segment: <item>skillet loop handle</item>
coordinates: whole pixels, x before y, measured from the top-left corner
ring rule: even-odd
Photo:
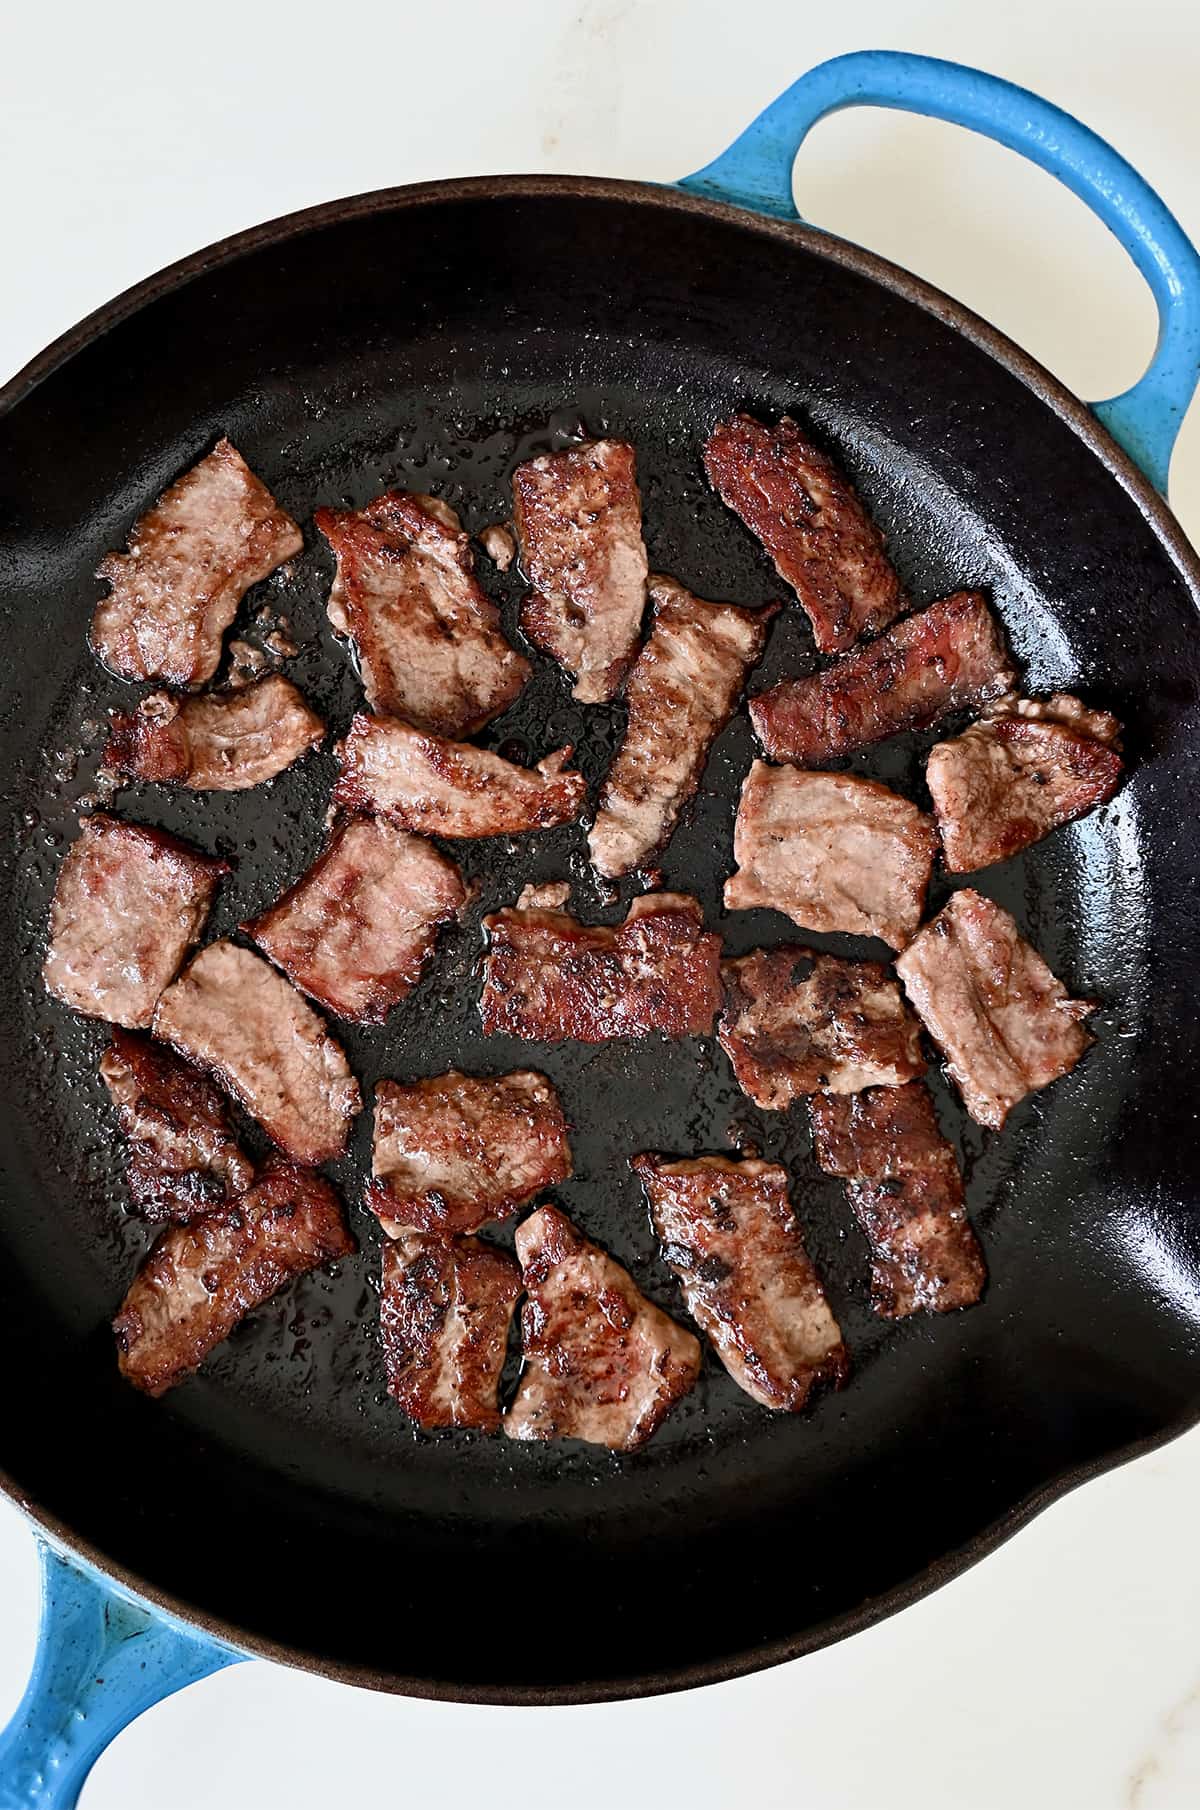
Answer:
[[[855,105],[911,111],[970,128],[1018,152],[1052,174],[1086,202],[1127,251],[1153,292],[1159,315],[1158,343],[1148,369],[1133,387],[1118,397],[1092,405],[1096,416],[1160,491],[1165,493],[1172,448],[1200,376],[1200,256],[1168,208],[1122,156],[1072,116],[1018,86],[963,65],[898,51],[861,51],[816,66],[771,104],[720,157],[678,185],[687,190],[787,220],[799,219],[792,195],[792,171],[796,154],[813,126],[828,114]]]
[[[245,1657],[241,1654],[182,1627],[114,1590],[98,1576],[70,1562],[41,1542],[42,1596],[39,1639],[30,1681],[7,1729],[0,1733],[0,1810],[73,1810],[91,1767],[110,1742],[145,1709],[184,1686]]]

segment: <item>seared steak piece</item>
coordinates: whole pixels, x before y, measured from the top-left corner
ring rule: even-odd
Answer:
[[[502,636],[499,611],[476,582],[469,540],[453,510],[432,497],[392,490],[357,511],[316,510],[313,520],[336,554],[337,568],[327,612],[335,631],[354,642],[368,703],[374,711],[401,716],[419,727],[452,737],[472,733],[511,704],[530,676],[529,663]]]
[[[573,696],[585,703],[605,702],[614,695],[635,653],[645,603],[648,568],[633,447],[622,441],[601,440],[535,459],[518,467],[513,477],[514,519],[523,571],[532,588],[522,607],[521,626],[533,644],[558,660],[576,680]]]
[[[455,839],[510,835],[576,821],[583,810],[588,786],[580,773],[565,770],[571,747],[554,752],[530,770],[473,745],[448,740],[391,718],[359,715],[354,718],[346,738],[336,749],[341,774],[334,791],[334,804],[349,811],[377,813],[412,832]]]
[[[91,632],[92,651],[118,676],[133,680],[156,680],[191,689],[209,682],[218,667],[224,636],[246,591],[303,548],[302,534],[226,438],[174,485],[132,528],[126,553],[109,553],[97,568],[97,577],[110,583],[110,593],[96,605]]]
[[[840,1386],[850,1365],[839,1327],[806,1250],[789,1199],[788,1176],[782,1167],[755,1160],[735,1162],[716,1156],[676,1161],[643,1153],[630,1161],[644,1186],[664,1259],[679,1278],[691,1314],[714,1345],[726,1369],[744,1391],[765,1407],[797,1413],[804,1408],[815,1385],[825,1380]]]
[[[1000,696],[1017,678],[997,623],[980,591],[963,591],[940,600],[892,627],[875,641],[837,661],[820,673],[777,683],[750,700],[750,716],[756,733],[770,759],[815,767],[870,746],[902,731],[930,727],[952,711]]]
[[[892,621],[906,605],[902,586],[886,555],[884,539],[843,474],[786,416],[773,428],[743,414],[715,426],[704,448],[705,470],[716,491],[767,549],[781,578],[793,588],[812,623],[816,645],[822,652],[840,652]]]
[[[845,1095],[872,1086],[896,1087],[925,1072],[918,1021],[905,1003],[899,986],[881,963],[842,960],[795,944],[757,950],[723,965],[727,1002],[717,1032],[743,1091],[761,1108],[782,1112],[798,1098],[823,1089]]]
[[[300,1275],[352,1253],[356,1248],[336,1194],[323,1177],[275,1158],[265,1166],[255,1186],[237,1202],[184,1226],[172,1226],[158,1237],[134,1280],[114,1322],[121,1374],[150,1396],[159,1396],[186,1377],[230,1334],[239,1321]]]
[[[159,829],[97,813],[85,818],[60,870],[50,914],[50,942],[42,973],[50,995],[81,1013],[131,1028],[148,1028],[160,995],[177,972],[189,947],[199,939],[219,881],[229,867]]]
[[[391,1237],[408,1230],[445,1234],[474,1232],[490,1220],[506,1219],[539,1192],[569,1177],[572,1165],[567,1127],[555,1089],[544,1076],[528,1070],[495,1077],[477,1077],[452,1072],[406,1085],[383,1079],[376,1085],[372,1181],[365,1199]]]
[[[146,1219],[188,1221],[226,1204],[249,1189],[254,1169],[235,1139],[224,1097],[204,1075],[149,1038],[116,1028],[98,1067],[128,1142],[127,1177],[132,1204]]]
[[[696,792],[711,746],[732,715],[751,666],[761,657],[774,606],[756,612],[700,600],[670,578],[654,577],[649,588],[653,614],[651,631],[631,670],[625,688],[628,718],[624,740],[606,776],[589,842],[593,864],[601,875],[615,877],[642,866],[668,842],[683,806]]]
[[[809,930],[878,937],[901,950],[918,930],[937,843],[933,822],[910,802],[877,782],[856,775],[814,773],[755,761],[744,784],[735,823],[734,854],[739,870],[725,883],[724,898],[727,909],[772,908]]]
[[[506,1356],[509,1328],[522,1288],[520,1270],[508,1253],[475,1238],[431,1237],[408,1233],[385,1243],[382,1255],[380,1326],[389,1391],[409,1417],[422,1428],[466,1427],[494,1433],[499,1427],[498,1387]]]
[[[229,942],[220,941],[203,950],[161,998],[154,1019],[154,1035],[172,1044],[186,1058],[215,1075],[283,1150],[298,1163],[315,1166],[344,1152],[351,1122],[361,1108],[361,1095],[343,1052],[302,996],[262,958]]]
[[[979,1299],[987,1277],[981,1250],[966,1215],[962,1177],[955,1153],[938,1128],[932,1099],[923,1082],[915,1081],[901,1087],[873,1089],[850,1096],[815,1095],[811,1108],[817,1160],[827,1173],[846,1178],[849,1203],[871,1249],[871,1306],[883,1317],[898,1318],[923,1310],[942,1312],[971,1305]]]
[[[709,1033],[721,1000],[719,936],[704,931],[702,909],[692,897],[670,893],[650,893],[634,899],[621,925],[588,927],[563,911],[509,908],[484,918],[488,939],[480,1012],[484,1030],[549,1043],[572,1040],[591,1043],[658,1032],[670,1037]]]
[[[1073,999],[1022,935],[1010,914],[969,888],[955,893],[940,914],[924,927],[896,964],[909,997],[943,1055],[970,1114],[981,1124],[999,1130],[1011,1109],[1028,1093],[1042,1088],[1072,1069],[1093,1040],[1082,1022],[1096,1007],[1092,1001]]]
[[[382,1024],[390,1010],[415,987],[434,949],[440,927],[460,915],[469,894],[457,867],[425,840],[381,820],[359,820],[341,827],[317,861],[269,910],[242,928],[301,989],[344,1020]]]
[[[691,1390],[699,1374],[701,1354],[697,1340],[642,1295],[625,1269],[603,1251],[583,1238],[567,1216],[547,1205],[530,1215],[516,1231],[516,1246],[527,1296],[522,1311],[524,1364],[517,1395],[503,1422],[506,1435],[522,1441],[572,1437],[627,1452],[649,1439],[675,1403]]]
[[[1119,723],[1108,713],[1089,710],[1077,699],[1061,692],[1041,703],[1009,696],[1001,700],[961,736],[936,745],[930,754],[926,773],[949,871],[968,872],[1008,858],[1063,825],[1110,799],[1120,782]]]
[[[145,698],[134,713],[113,716],[103,767],[132,781],[178,784],[197,791],[249,789],[273,779],[325,738],[325,726],[292,683],[274,673],[240,688],[186,698],[160,691]]]

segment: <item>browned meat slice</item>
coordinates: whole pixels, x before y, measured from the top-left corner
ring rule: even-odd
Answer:
[[[628,719],[624,740],[607,774],[589,841],[593,864],[602,875],[614,878],[642,865],[663,847],[674,830],[681,808],[696,792],[712,743],[731,717],[750,668],[761,656],[774,606],[756,612],[699,600],[670,578],[654,577],[649,589],[653,612],[652,629],[635,662],[626,685]]]
[[[478,1239],[428,1237],[410,1233],[385,1244],[382,1256],[380,1323],[388,1390],[409,1417],[423,1428],[465,1427],[491,1433],[499,1429],[498,1386],[505,1361],[509,1328],[522,1288],[519,1268],[508,1254]]]
[[[758,1161],[733,1162],[714,1155],[675,1162],[645,1154],[633,1158],[631,1165],[644,1184],[664,1258],[680,1280],[690,1313],[713,1343],[726,1369],[744,1391],[767,1408],[795,1412],[803,1410],[816,1383],[842,1383],[850,1365],[841,1332],[804,1245],[789,1199],[787,1173],[782,1167]]]
[[[756,733],[770,759],[812,767],[870,746],[902,731],[930,727],[951,712],[1002,695],[1017,677],[1005,648],[1001,631],[981,592],[965,591],[944,598],[897,624],[868,646],[849,654],[819,673],[781,682],[750,699],[750,715]]]
[[[884,537],[869,517],[852,487],[831,460],[805,437],[795,422],[785,416],[773,429],[745,414],[716,425],[703,449],[706,473],[721,497],[767,549],[781,578],[793,588],[811,621],[818,649],[838,653],[892,621],[906,605],[902,586],[886,555]]]
[[[225,1204],[248,1189],[253,1179],[252,1165],[241,1150],[232,1131],[226,1100],[204,1075],[149,1038],[116,1029],[98,1067],[113,1102],[122,1131],[128,1140],[127,1177],[132,1203],[147,1219],[188,1221]]]
[[[507,909],[483,919],[489,938],[480,1008],[484,1031],[544,1042],[577,1041],[592,1043],[659,1032],[669,1037],[709,1033],[721,1000],[719,936],[704,931],[702,910],[694,898],[660,892],[635,898],[621,925],[586,927],[564,911]]]
[[[490,1220],[507,1218],[540,1191],[567,1178],[572,1166],[567,1127],[555,1089],[544,1076],[528,1070],[495,1077],[474,1077],[453,1071],[407,1085],[385,1080],[376,1085],[372,1183],[366,1199],[390,1236],[409,1230],[442,1234],[474,1232]]]
[[[899,986],[880,963],[841,960],[794,944],[756,950],[723,966],[727,999],[717,1032],[742,1089],[759,1107],[782,1112],[799,1097],[824,1089],[841,1094],[873,1086],[895,1087],[923,1073],[926,1065],[921,1049],[918,1021],[906,1005]]]
[[[691,1390],[699,1374],[701,1355],[698,1340],[643,1296],[626,1270],[585,1238],[558,1208],[545,1206],[529,1216],[516,1231],[516,1246],[527,1296],[522,1312],[524,1365],[516,1397],[504,1420],[504,1431],[512,1438],[529,1441],[568,1436],[628,1452],[648,1441],[674,1404]]]
[[[135,713],[113,716],[104,762],[107,770],[140,782],[176,783],[199,791],[250,789],[274,778],[324,739],[325,726],[288,679],[274,673],[237,689],[186,698],[160,691],[145,698]]]
[[[360,820],[342,826],[318,860],[273,907],[242,928],[300,988],[337,1015],[352,1022],[379,1023],[416,985],[434,948],[440,927],[461,913],[469,894],[457,867],[428,842],[382,820]]]
[[[583,703],[605,702],[614,695],[634,655],[645,603],[648,569],[633,446],[618,440],[601,440],[535,459],[518,467],[513,478],[514,517],[523,571],[532,589],[522,607],[521,624],[532,643],[558,660],[575,678],[574,696]]]
[[[925,926],[896,964],[910,999],[944,1056],[969,1112],[980,1124],[999,1130],[1013,1106],[1028,1093],[1042,1088],[1073,1069],[1093,1039],[1082,1022],[1095,1008],[1094,1002],[1073,999],[1021,933],[1011,916],[992,901],[969,889],[956,892],[941,913]]]
[[[1006,696],[961,736],[936,745],[929,755],[927,776],[948,869],[954,873],[974,870],[1008,858],[1059,827],[1110,799],[1120,782],[1119,723],[1108,713],[1088,710],[1077,698],[1057,693],[1043,703]]]
[[[870,1245],[872,1308],[883,1317],[898,1318],[921,1310],[946,1311],[971,1305],[979,1299],[987,1277],[981,1250],[966,1215],[962,1177],[955,1153],[938,1128],[932,1100],[923,1082],[915,1081],[901,1087],[875,1089],[850,1096],[816,1095],[811,1105],[817,1161],[827,1173],[846,1178],[849,1203]]]
[[[383,494],[357,513],[318,509],[313,519],[337,555],[337,570],[327,609],[334,629],[354,642],[369,705],[377,712],[401,716],[420,727],[453,737],[473,732],[512,703],[529,678],[529,663],[504,640],[498,610],[476,581],[469,540],[453,510],[432,497],[396,491]]]
[[[158,829],[96,813],[86,818],[60,869],[50,915],[50,943],[43,970],[46,987],[54,998],[82,1013],[131,1028],[149,1027],[159,997],[178,970],[189,947],[198,940],[225,865]]]
[[[739,870],[725,883],[724,898],[728,909],[773,908],[809,930],[879,937],[896,949],[903,948],[918,930],[937,842],[932,821],[911,803],[877,782],[855,775],[814,773],[755,761],[743,787],[735,825],[734,854]]]
[[[581,773],[564,770],[572,749],[563,747],[530,770],[470,744],[447,740],[390,717],[357,715],[345,739],[337,748],[340,772],[333,803],[347,810],[379,813],[410,831],[456,839],[516,834],[578,820],[586,798],[587,784]]]
[[[302,996],[260,956],[221,940],[203,950],[161,998],[154,1018],[154,1032],[194,1063],[214,1074],[288,1155],[300,1164],[317,1165],[344,1152],[351,1122],[361,1108],[361,1095],[343,1052]]]
[[[121,1372],[128,1381],[151,1396],[159,1396],[190,1374],[245,1316],[303,1273],[353,1253],[355,1247],[336,1193],[320,1176],[275,1158],[266,1165],[256,1185],[234,1205],[224,1207],[188,1225],[170,1227],[156,1240],[127,1294],[114,1323]]]
[[[132,528],[126,553],[108,553],[96,574],[112,586],[95,609],[91,632],[92,651],[117,675],[131,680],[157,680],[183,687],[198,687],[212,678],[220,659],[223,637],[248,589],[302,549],[302,534],[226,438],[176,483]]]

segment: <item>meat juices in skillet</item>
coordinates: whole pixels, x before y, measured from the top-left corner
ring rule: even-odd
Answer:
[[[734,1381],[759,1404],[774,1410],[800,1412],[817,1383],[842,1384],[850,1361],[839,1328],[805,1248],[789,1198],[788,1176],[783,1167],[755,1160],[735,1162],[714,1155],[678,1161],[642,1154],[630,1160],[643,1184],[664,1259],[679,1278],[690,1313],[707,1335]]]
[[[159,1236],[140,1268],[114,1322],[121,1375],[152,1397],[183,1381],[244,1317],[305,1272],[352,1253],[356,1247],[335,1192],[321,1176],[275,1157],[265,1165],[255,1185],[236,1202],[185,1226],[173,1226]]]
[[[58,876],[49,919],[49,946],[43,969],[46,988],[55,999],[79,1012],[129,1028],[149,1028],[160,996],[177,972],[190,946],[198,941],[219,881],[229,867],[161,830],[96,813],[83,820],[77,840],[69,847]]]
[[[877,782],[852,774],[816,773],[754,761],[742,789],[733,836],[737,871],[725,882],[724,901],[728,910],[770,908],[784,913],[806,930],[880,937],[895,949],[904,949],[920,923],[937,843],[933,821],[908,801]]]
[[[704,930],[702,909],[695,899],[683,894],[649,893],[634,899],[622,924],[590,927],[558,910],[509,908],[483,918],[488,941],[479,1011],[484,1031],[544,1042],[578,1041],[588,1043],[659,1033],[673,1038],[710,1033],[721,1002],[720,937]]]
[[[753,728],[770,760],[814,767],[871,746],[901,731],[930,727],[955,710],[1001,696],[1017,680],[1000,629],[981,592],[965,591],[943,598],[895,625],[873,642],[844,656],[819,673],[782,681],[751,698],[749,708]]]
[[[817,1094],[810,1105],[817,1161],[827,1173],[844,1178],[850,1206],[871,1248],[871,1306],[883,1317],[898,1318],[923,1310],[942,1312],[971,1305],[979,1299],[987,1277],[982,1254],[966,1215],[963,1182],[955,1152],[939,1130],[931,1096],[922,1080],[904,1086],[874,1089],[852,1095]]]
[[[389,1392],[413,1422],[429,1430],[453,1426],[494,1433],[501,1424],[497,1393],[507,1351],[509,1329],[522,1289],[521,1271],[508,1253],[474,1237],[440,1237],[406,1233],[385,1243],[382,1255],[380,1329]]]
[[[326,727],[293,684],[281,675],[272,674],[239,688],[186,697],[158,691],[143,699],[135,713],[113,716],[103,764],[106,770],[133,781],[176,784],[196,791],[249,789],[269,781],[323,741]]]
[[[391,490],[357,511],[316,510],[313,520],[334,551],[338,565],[328,604],[328,617],[336,632],[354,642],[368,703],[376,712],[399,716],[421,728],[452,737],[472,733],[510,705],[529,679],[530,665],[503,637],[499,611],[477,583],[469,540],[454,510],[433,497]]]
[[[556,1208],[544,1205],[517,1227],[516,1247],[527,1295],[522,1311],[524,1362],[517,1394],[503,1422],[507,1436],[524,1441],[570,1437],[624,1451],[634,1450],[648,1440],[677,1401],[691,1390],[699,1374],[701,1355],[698,1340],[643,1296],[625,1269],[606,1253],[582,1237],[570,1220]]]
[[[1004,697],[961,736],[938,744],[930,752],[926,772],[948,871],[971,871],[1011,857],[1060,826],[1106,802],[1116,790],[1122,773],[1118,719],[1105,712],[1089,710],[1076,698],[1059,692],[1044,702]]]
[[[191,1061],[215,1075],[295,1163],[313,1166],[343,1154],[351,1123],[361,1107],[361,1095],[342,1050],[300,993],[262,958],[228,941],[217,941],[195,957],[178,981],[165,991],[155,1013],[154,1033]]]
[[[782,1112],[797,1099],[821,1090],[849,1094],[870,1086],[896,1087],[924,1073],[926,1062],[921,1047],[919,1023],[887,969],[879,963],[843,960],[792,943],[754,951],[723,965],[727,1001],[718,1026],[718,1038],[733,1067],[740,1088],[762,1109]]]
[[[559,661],[576,680],[572,695],[582,703],[603,703],[613,698],[634,656],[646,600],[648,570],[633,446],[621,441],[599,439],[519,465],[513,476],[514,525],[519,542],[522,569],[531,587],[522,607],[520,625],[533,644]]]
[[[569,1177],[572,1163],[567,1127],[556,1091],[543,1075],[527,1070],[494,1077],[477,1077],[451,1072],[405,1085],[384,1079],[376,1084],[372,1174],[365,1198],[388,1234],[396,1237],[406,1230],[447,1234],[472,1233],[491,1220],[506,1219],[543,1190]]]
[[[587,783],[580,773],[564,770],[572,751],[569,746],[547,756],[533,768],[519,766],[479,747],[442,738],[391,717],[357,715],[336,751],[340,771],[332,801],[336,808],[379,814],[403,828],[423,835],[459,839],[516,834],[578,821],[587,797]]]
[[[240,1148],[232,1129],[226,1100],[204,1075],[152,1039],[115,1028],[98,1069],[115,1107],[120,1127],[128,1141],[127,1178],[132,1204],[147,1219],[187,1222],[231,1201],[247,1191],[253,1179],[253,1166]]]
[[[653,577],[649,586],[653,624],[626,681],[627,726],[622,744],[607,772],[589,842],[593,865],[602,876],[614,878],[641,866],[668,842],[683,806],[695,793],[713,742],[732,716],[749,671],[762,654],[775,605],[756,612],[700,600],[670,578]]]
[[[157,680],[188,689],[205,685],[218,668],[224,635],[248,589],[303,549],[302,534],[226,438],[175,484],[132,527],[127,552],[107,554],[95,575],[111,584],[110,594],[95,606],[90,643],[97,657],[118,676],[133,680]]]
[[[241,927],[297,986],[339,1017],[353,1022],[382,1023],[390,1010],[416,986],[434,950],[440,928],[459,917],[470,895],[457,866],[427,841],[382,820],[366,819],[344,824],[312,867],[270,909]]]
[[[811,621],[817,648],[823,652],[843,652],[863,635],[881,630],[905,608],[906,600],[899,580],[886,555],[884,536],[869,517],[852,487],[835,465],[785,416],[772,428],[743,413],[714,427],[704,448],[705,473],[721,497],[767,549],[781,578],[793,589]]]
[[[963,889],[927,924],[895,963],[909,997],[943,1055],[968,1112],[982,1125],[999,1130],[1019,1100],[1071,1071],[1093,1040],[1082,1021],[1096,1009],[1093,1001],[1072,999],[1005,910],[971,889]]]

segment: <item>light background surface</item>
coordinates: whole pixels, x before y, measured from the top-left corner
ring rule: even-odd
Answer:
[[[1193,0],[1012,0],[991,8],[963,0],[847,0],[835,7],[767,0],[560,4],[555,0],[268,7],[211,0],[200,10],[128,4],[61,8],[43,4],[6,9],[0,63],[1,377],[110,295],[196,247],[292,208],[389,184],[457,174],[541,170],[670,180],[704,163],[798,72],[834,53],[871,46],[911,49],[975,63],[1045,93],[1113,140],[1200,238],[1200,17]],[[504,1711],[400,1702],[255,1663],[210,1679],[151,1711],[103,1756],[83,1794],[84,1810],[320,1810],[342,1805],[475,1807],[756,1806],[756,1810],[1192,1810],[1200,1801],[1200,1431],[1062,1501],[985,1564],[903,1615],[818,1656],[730,1685],[639,1704],[547,1711]],[[1153,343],[1153,309],[1131,266],[1078,202],[1013,156],[940,124],[856,111],[818,127],[796,169],[801,212],[930,278],[996,322],[1085,397],[1115,394],[1138,375]],[[0,1507],[0,1723],[22,1689],[34,1638],[36,1574],[32,1537],[14,1511]],[[509,1579],[463,1639],[539,1639],[538,1580]],[[1200,538],[1200,410],[1194,410],[1176,456],[1171,500],[1194,538]],[[373,1584],[331,1552],[327,1588],[358,1591],[370,1616]],[[820,1566],[820,1552],[797,1550],[796,1564]],[[8,1376],[5,1388],[36,1387],[36,1378]]]

